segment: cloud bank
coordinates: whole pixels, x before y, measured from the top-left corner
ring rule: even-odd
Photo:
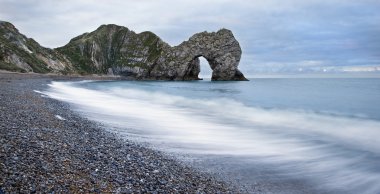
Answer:
[[[189,38],[192,34],[202,31],[215,31],[221,28],[231,29],[242,46],[243,52],[240,69],[248,74],[263,73],[292,73],[366,71],[379,72],[380,66],[380,11],[380,2],[376,0],[284,0],[269,0],[265,1],[255,0],[248,1],[242,0],[183,0],[179,1],[171,0],[142,0],[138,1],[130,0],[114,0],[110,1],[96,0],[67,0],[63,1],[41,0],[25,0],[21,1],[5,0],[0,0],[0,20],[10,21],[23,33],[35,39],[45,47],[56,47],[63,46],[72,38],[86,32],[92,31],[102,24],[112,23],[125,26],[137,32],[152,31],[159,35],[162,39],[172,45],[176,45]],[[209,73],[209,69],[202,67],[203,73]]]

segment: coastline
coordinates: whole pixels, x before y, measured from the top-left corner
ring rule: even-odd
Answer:
[[[94,122],[88,120],[71,111],[68,104],[52,99],[43,97],[33,90],[43,90],[47,84],[54,80],[108,79],[112,77],[82,76],[69,76],[30,74],[0,72],[0,175],[0,193],[4,192],[31,193],[35,192],[84,193],[202,193],[233,193],[244,192],[223,182],[208,174],[202,173],[175,160],[159,152],[145,147],[134,142],[123,139],[114,134],[103,129]]]

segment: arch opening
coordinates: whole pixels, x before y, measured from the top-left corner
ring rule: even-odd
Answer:
[[[188,63],[185,75],[184,74],[183,80],[201,80],[204,78],[211,79],[212,77],[213,68],[212,67],[212,62],[201,55],[197,56],[196,56]]]
[[[198,58],[200,62],[200,71],[198,75],[199,78],[202,79],[206,78],[207,79],[211,79],[212,75],[212,70],[210,65],[206,58],[202,57],[204,56],[199,56]]]

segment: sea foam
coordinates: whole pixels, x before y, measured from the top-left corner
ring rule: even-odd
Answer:
[[[123,136],[155,145],[169,152],[195,154],[229,155],[239,158],[254,158],[261,163],[278,165],[279,170],[297,171],[305,177],[310,177],[324,187],[343,189],[351,192],[374,193],[380,190],[380,170],[378,163],[380,156],[380,122],[372,120],[318,114],[310,111],[297,111],[274,109],[266,109],[248,106],[235,100],[224,98],[205,99],[199,98],[190,98],[159,92],[119,87],[110,87],[106,89],[98,90],[81,87],[70,82],[52,82],[49,90],[42,93],[53,98],[71,103],[75,109],[87,117],[110,126]]]

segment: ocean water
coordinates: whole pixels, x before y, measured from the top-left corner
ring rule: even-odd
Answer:
[[[155,148],[171,154],[175,154],[199,168],[219,175],[243,186],[250,191],[266,193],[380,193],[380,79],[360,79],[356,78],[332,79],[308,79],[265,78],[252,80],[248,82],[212,82],[208,80],[183,82],[147,81],[92,81],[70,82],[52,82],[43,94],[56,99],[70,103],[74,109],[87,118],[103,123],[109,129],[126,138],[145,143]]]

